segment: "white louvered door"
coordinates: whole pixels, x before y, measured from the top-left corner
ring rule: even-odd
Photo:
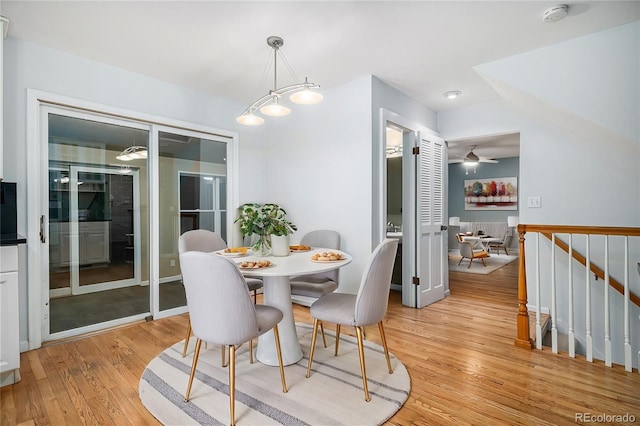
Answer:
[[[445,288],[445,283],[448,278],[447,269],[447,235],[445,226],[447,193],[445,167],[447,163],[447,154],[444,140],[424,132],[419,132],[419,152],[417,161],[416,212],[417,224],[416,241],[416,275],[419,279],[419,285],[415,286],[416,290],[416,307],[421,308],[444,298]]]

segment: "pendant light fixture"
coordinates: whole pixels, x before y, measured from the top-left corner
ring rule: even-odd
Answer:
[[[306,76],[304,82],[291,85],[280,88],[277,88],[277,58],[279,53],[283,61],[288,68],[294,80],[298,80],[286,61],[279,49],[283,46],[284,42],[282,38],[277,36],[271,36],[267,38],[267,44],[273,49],[274,55],[274,67],[273,89],[250,105],[242,113],[235,121],[243,125],[254,126],[263,124],[265,120],[261,117],[254,114],[258,111],[265,115],[275,117],[285,116],[290,114],[291,110],[280,102],[283,95],[290,94],[290,100],[294,103],[304,105],[311,105],[316,104],[322,101],[323,96],[313,89],[320,88],[317,84],[308,82]]]
[[[146,159],[148,154],[146,147],[140,146],[131,146],[122,151],[120,155],[116,156],[116,159],[123,161],[129,161],[139,159]]]

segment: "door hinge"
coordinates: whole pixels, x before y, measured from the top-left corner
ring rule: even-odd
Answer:
[[[412,277],[412,284],[416,285],[420,285],[420,279],[421,278],[413,276],[415,277]]]
[[[420,148],[418,145],[417,147],[413,147],[412,150],[412,154],[415,155],[419,155]]]

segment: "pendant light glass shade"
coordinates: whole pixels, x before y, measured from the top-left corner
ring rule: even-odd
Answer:
[[[291,111],[290,109],[278,103],[278,99],[276,97],[273,102],[266,105],[260,108],[260,112],[268,116],[278,117],[283,116],[289,115]]]
[[[236,118],[236,120],[239,124],[243,125],[252,126],[256,126],[260,125],[264,123],[264,119],[261,117],[257,116],[252,113],[246,113]]]
[[[323,100],[323,96],[318,92],[311,90],[307,88],[307,89],[293,93],[290,97],[290,99],[293,103],[303,105],[313,105],[319,103]]]

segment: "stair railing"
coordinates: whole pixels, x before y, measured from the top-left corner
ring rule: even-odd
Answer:
[[[540,251],[539,236],[541,235],[551,240],[551,304],[550,308],[552,348],[553,353],[558,353],[557,305],[556,300],[556,246],[569,254],[567,266],[568,274],[566,284],[569,295],[567,310],[568,323],[567,330],[569,356],[575,357],[574,303],[573,259],[585,267],[585,356],[588,361],[593,362],[593,339],[591,303],[591,274],[605,282],[604,299],[604,333],[605,365],[612,366],[612,357],[609,288],[613,288],[623,295],[624,358],[625,370],[632,371],[632,361],[630,303],[640,307],[640,298],[631,292],[629,286],[629,237],[640,237],[640,228],[620,227],[596,227],[549,225],[536,225],[520,224],[518,227],[520,252],[518,286],[518,305],[516,346],[532,349],[535,341],[530,337],[527,285],[525,242],[526,232],[536,233],[535,244],[536,340],[535,345],[537,349],[542,349],[541,299],[540,282]],[[610,276],[609,267],[610,260],[609,236],[623,236],[624,252],[623,256],[624,278],[622,283]],[[604,235],[604,270],[591,262],[591,235]],[[573,246],[573,235],[586,235],[585,255],[578,253]],[[569,234],[568,243],[560,239],[557,234]],[[640,273],[640,261],[638,267]]]

